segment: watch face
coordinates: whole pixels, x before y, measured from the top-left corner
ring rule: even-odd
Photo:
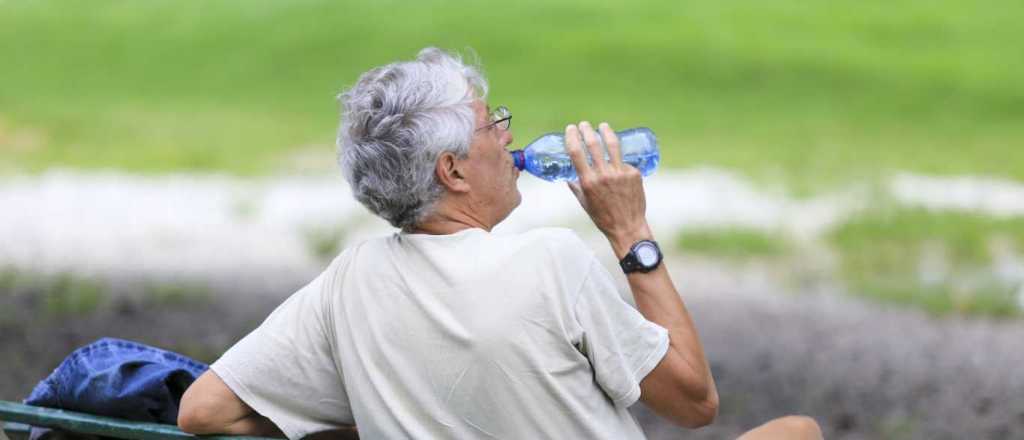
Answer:
[[[658,251],[654,244],[648,243],[643,243],[635,249],[635,253],[638,260],[643,266],[650,267],[657,263],[658,257]]]

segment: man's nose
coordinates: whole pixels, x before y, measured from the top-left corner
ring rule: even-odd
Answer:
[[[503,135],[504,135],[505,139],[504,140],[504,145],[507,146],[511,144],[514,140],[514,139],[513,135],[511,131],[504,131]]]

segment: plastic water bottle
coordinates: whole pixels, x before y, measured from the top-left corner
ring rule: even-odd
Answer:
[[[524,170],[536,176],[549,181],[578,181],[577,173],[565,148],[565,137],[563,133],[547,133],[520,150],[511,151],[515,165],[520,170]],[[616,132],[619,139],[623,162],[636,167],[645,177],[653,173],[659,163],[660,157],[656,139],[654,134],[649,128],[639,127]],[[588,150],[581,140],[584,151],[587,155],[588,163],[593,163]],[[603,148],[606,162],[609,158],[607,149]]]

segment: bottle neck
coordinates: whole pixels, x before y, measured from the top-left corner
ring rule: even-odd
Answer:
[[[525,169],[525,163],[526,163],[524,150],[515,150],[510,152],[514,162],[514,166],[521,171]]]

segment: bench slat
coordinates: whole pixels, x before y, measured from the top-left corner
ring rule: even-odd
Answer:
[[[0,420],[41,427],[57,428],[73,432],[136,440],[194,440],[198,437],[181,431],[173,425],[132,421],[77,412],[32,406],[0,400]],[[231,436],[202,436],[202,439],[217,440],[268,440],[261,437]]]
[[[8,422],[1,422],[3,430],[9,440],[29,440],[31,426],[18,423]]]

